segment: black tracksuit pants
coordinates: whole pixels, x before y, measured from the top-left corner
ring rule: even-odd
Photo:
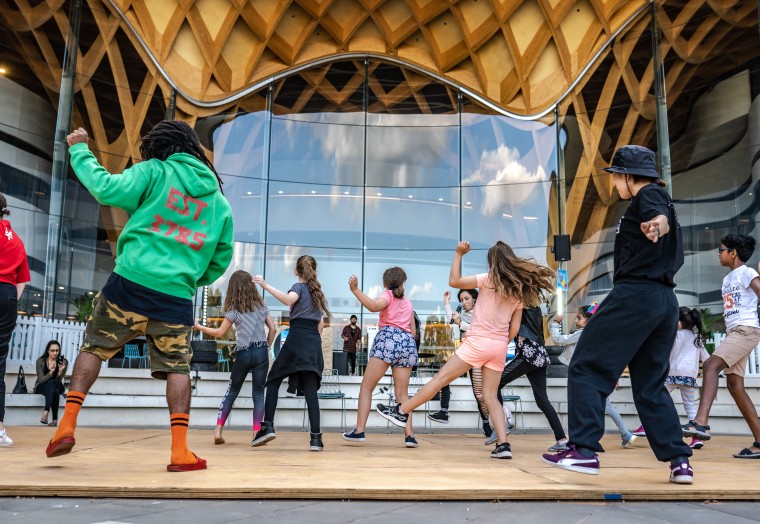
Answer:
[[[643,426],[648,429],[647,438],[656,458],[661,461],[692,455],[690,447],[683,441],[679,418],[671,397],[664,384],[669,370],[669,358],[677,330],[678,314],[678,303],[672,288],[652,282],[622,282],[616,284],[606,299],[601,303],[583,331],[570,364],[568,377],[569,441],[578,447],[604,452],[599,442],[604,432],[605,400],[612,392],[625,367],[629,368],[634,402]]]

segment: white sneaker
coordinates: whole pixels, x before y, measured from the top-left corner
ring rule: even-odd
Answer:
[[[503,409],[505,414],[505,418],[507,430],[510,430],[515,428],[514,420],[511,411],[507,405],[508,404],[503,404]]]
[[[0,431],[0,447],[9,447],[13,446],[13,440],[7,435],[7,431],[4,429]]]

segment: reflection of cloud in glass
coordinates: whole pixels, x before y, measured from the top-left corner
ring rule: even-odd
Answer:
[[[381,285],[375,284],[370,287],[367,292],[367,295],[374,300],[378,298],[382,293],[384,291],[384,287]]]
[[[408,297],[410,300],[416,297],[430,295],[434,289],[433,282],[426,282],[421,285],[417,284],[413,285],[411,289],[408,293]]]
[[[501,144],[494,150],[487,150],[482,153],[478,167],[470,176],[463,180],[463,185],[475,185],[486,184],[482,189],[483,195],[483,214],[488,215],[495,215],[503,210],[504,206],[518,204],[524,201],[534,189],[533,183],[547,181],[547,173],[540,164],[533,173],[520,161],[519,150]]]

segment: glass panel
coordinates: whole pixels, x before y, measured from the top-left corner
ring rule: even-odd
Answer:
[[[550,233],[550,217],[552,193],[552,177],[556,169],[556,131],[554,127],[543,122],[524,122],[500,116],[479,114],[480,106],[467,99],[462,117],[462,139],[463,143],[462,176],[463,237],[470,241],[473,247],[488,248],[497,240],[503,240],[515,248],[546,245]]]
[[[226,175],[222,175],[224,193],[231,206],[234,219],[234,237],[236,241],[245,242],[261,242],[264,238],[264,211],[262,196],[266,189],[266,181],[255,178],[246,178]]]
[[[459,237],[459,193],[457,188],[395,188],[367,187],[366,208],[366,244],[369,248],[406,250],[411,249],[445,249],[454,247]]]
[[[213,158],[215,168],[220,175],[226,175],[257,178],[266,178],[264,167],[266,136],[268,132],[267,116],[264,110],[252,113],[240,113],[230,118],[225,115],[218,115],[199,120],[195,127],[200,135],[206,127],[216,125],[213,129]],[[218,124],[215,123],[223,117],[230,119]]]
[[[272,124],[272,143],[270,177],[274,180],[295,181],[313,183],[350,185],[362,186],[364,178],[364,113],[320,113],[308,115],[308,121],[304,121],[304,115],[290,115],[286,118],[274,118]]]
[[[472,247],[487,248],[494,244],[497,240],[501,240],[515,248],[546,245],[549,228],[549,211],[552,182],[536,183],[479,186],[481,187],[462,187],[463,211],[462,221],[463,227],[462,237],[469,241]]]
[[[375,186],[402,187],[432,187],[457,186],[459,182],[459,127],[444,127],[446,121],[457,123],[457,116],[419,115],[378,115],[367,129],[367,184]],[[442,127],[434,126],[440,122]]]
[[[270,185],[270,192],[267,243],[290,245],[302,245],[356,248],[361,247],[362,209],[362,196],[360,188],[345,186],[332,186],[290,183],[272,181]]]
[[[360,305],[350,290],[348,284],[348,277],[353,274],[361,275],[361,250],[341,249],[330,249],[296,246],[267,245],[266,254],[266,268],[265,277],[268,283],[286,293],[297,280],[294,272],[296,263],[299,257],[303,255],[312,255],[317,262],[317,274],[323,291],[328,301],[328,306],[336,317],[346,314],[358,314]],[[268,307],[279,315],[287,317],[288,308],[267,293],[264,299]]]

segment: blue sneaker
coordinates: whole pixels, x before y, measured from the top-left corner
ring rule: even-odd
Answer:
[[[406,436],[405,439],[405,446],[409,448],[416,448],[418,447],[418,443],[414,435],[410,436]]]
[[[393,406],[389,406],[379,403],[376,406],[376,410],[380,415],[391,423],[399,427],[405,427],[408,420],[408,414],[401,413],[399,409],[400,403]]]
[[[350,432],[345,432],[342,434],[342,438],[347,441],[352,442],[365,442],[365,432],[356,433],[356,427]]]

